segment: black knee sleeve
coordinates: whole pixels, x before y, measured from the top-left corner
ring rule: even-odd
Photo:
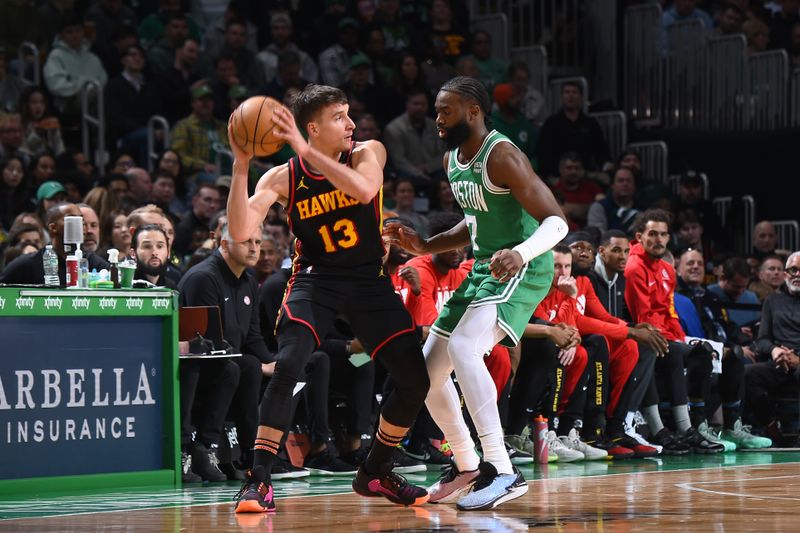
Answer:
[[[404,334],[393,339],[377,353],[376,360],[386,368],[394,383],[394,389],[385,400],[382,411],[382,416],[391,424],[402,427],[410,427],[425,401],[430,385],[423,355],[418,341],[413,334]]]

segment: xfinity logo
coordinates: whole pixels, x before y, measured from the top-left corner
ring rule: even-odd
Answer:
[[[170,300],[167,298],[155,298],[151,300],[153,310],[161,309],[165,310],[169,308],[169,304]]]
[[[55,308],[60,310],[62,306],[62,298],[48,297],[44,301],[45,308],[49,310]]]
[[[109,309],[115,310],[117,301],[115,298],[102,297],[100,300],[99,305],[101,309]]]
[[[143,306],[143,300],[140,298],[127,298],[126,301],[126,307],[128,310],[133,309],[137,309],[141,310]]]
[[[88,310],[90,305],[90,300],[87,298],[76,297],[72,299],[72,308],[75,310],[79,309],[83,309]]]
[[[27,308],[32,310],[34,306],[34,299],[30,297],[16,297],[16,308],[19,309]]]

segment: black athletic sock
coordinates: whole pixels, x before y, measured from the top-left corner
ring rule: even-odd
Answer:
[[[264,438],[256,438],[253,455],[253,459],[252,480],[256,482],[264,482],[268,484],[271,482],[271,469],[275,458],[277,454],[280,443]]]

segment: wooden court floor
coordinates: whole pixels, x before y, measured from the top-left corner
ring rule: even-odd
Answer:
[[[232,483],[209,485],[178,490],[136,490],[0,500],[0,531],[43,532],[71,531],[78,532],[103,531],[115,532],[330,531],[382,532],[401,531],[466,531],[509,532],[530,530],[569,532],[576,531],[660,531],[726,532],[798,531],[800,527],[800,452],[744,452],[708,457],[696,456],[647,460],[522,467],[523,474],[529,479],[529,493],[490,512],[458,512],[453,505],[428,505],[416,508],[397,507],[381,500],[363,499],[347,491],[349,480],[313,478],[297,481],[276,483],[278,512],[273,515],[233,515],[231,498],[239,486]],[[436,475],[409,474],[409,479],[420,484],[432,483]]]

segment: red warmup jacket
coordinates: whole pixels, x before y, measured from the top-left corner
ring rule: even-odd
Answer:
[[[556,287],[552,287],[547,295],[537,308],[534,314],[539,318],[554,323],[565,323],[576,327],[581,335],[596,334],[602,335],[611,340],[626,340],[628,332],[627,323],[609,314],[598,298],[588,277],[584,276],[576,276],[578,294],[576,298],[572,298]]]
[[[625,292],[625,299],[634,322],[639,323],[648,323],[656,327],[668,341],[684,341],[685,335],[681,327],[674,305],[674,292],[676,284],[676,275],[673,267],[661,259],[655,259],[647,255],[641,244],[636,241],[631,241],[630,255],[625,268],[626,287]]]

